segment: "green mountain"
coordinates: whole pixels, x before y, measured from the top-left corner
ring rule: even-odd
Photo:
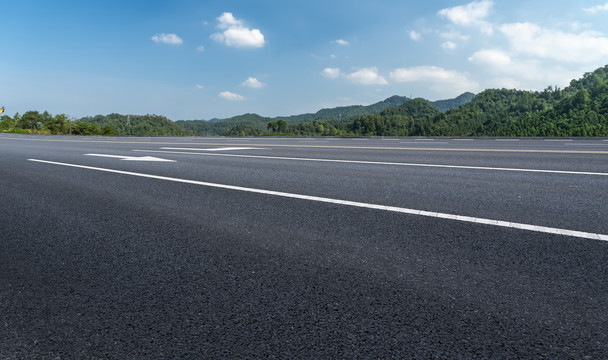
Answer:
[[[417,126],[424,121],[427,122],[432,118],[441,112],[428,101],[420,98],[408,101],[397,107],[388,108],[378,114],[368,115],[355,119],[351,124],[346,127],[347,132],[354,135],[373,136],[379,135],[386,136],[406,136],[412,131],[418,131]]]
[[[437,108],[441,112],[445,112],[449,110],[457,108],[472,101],[475,96],[475,94],[468,92],[466,92],[453,99],[442,100],[430,102],[430,104]]]
[[[174,122],[180,126],[199,135],[212,136],[216,135],[233,136],[241,134],[250,135],[260,135],[268,132],[267,123],[274,121],[284,120],[292,129],[297,129],[294,134],[301,135],[309,135],[318,134],[320,129],[321,134],[330,135],[338,135],[337,131],[329,130],[333,127],[339,127],[339,123],[350,123],[358,117],[382,112],[386,109],[400,106],[412,100],[410,98],[394,95],[382,101],[367,106],[356,105],[322,109],[316,112],[290,116],[283,116],[272,118],[265,117],[255,114],[246,114],[225,119],[199,120],[181,120]],[[446,111],[467,103],[475,96],[471,93],[464,93],[456,98],[428,103],[441,111]],[[319,122],[324,125],[320,128],[316,125],[303,125],[314,122]]]
[[[232,136],[240,134],[243,130],[250,129],[245,135],[258,135],[265,131],[266,131],[268,122],[272,121],[272,119],[255,114],[246,114],[237,116],[231,118],[211,121],[197,120],[181,120],[174,122],[178,125],[198,135],[211,136],[215,136],[219,135],[224,136]],[[239,130],[236,129],[238,126]]]
[[[586,73],[581,79],[571,81],[570,86],[563,90],[549,88],[539,95],[548,101],[553,103],[553,107],[532,116],[523,116],[500,129],[497,133],[498,135],[517,133],[523,136],[608,136],[608,65],[591,73]]]
[[[357,116],[379,112],[389,107],[392,107],[400,105],[410,100],[409,98],[395,95],[382,101],[366,106],[360,105],[344,106],[333,108],[328,108],[322,109],[314,113],[310,113],[291,116],[276,117],[275,120],[283,120],[289,123],[293,123],[319,121],[339,122],[351,119]]]
[[[562,90],[550,87],[541,92],[500,89],[488,89],[477,95],[469,102],[447,112],[434,114],[423,110],[419,113],[397,108],[387,109],[379,114],[357,118],[353,123],[345,128],[349,135],[450,136],[608,136],[608,65],[585,75],[581,79],[572,81],[569,87]]]

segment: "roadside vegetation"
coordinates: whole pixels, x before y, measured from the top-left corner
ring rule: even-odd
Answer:
[[[100,128],[97,124],[93,124],[80,121],[71,120],[64,114],[59,114],[54,116],[45,111],[42,114],[37,111],[27,111],[22,115],[17,113],[12,117],[6,115],[0,116],[0,132],[28,134],[57,134],[80,135],[116,135],[116,132],[109,126],[104,126]]]

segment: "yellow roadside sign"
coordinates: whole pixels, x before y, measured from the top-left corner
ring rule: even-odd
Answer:
[[[3,105],[0,109],[0,114],[2,114],[3,113],[5,109]]]

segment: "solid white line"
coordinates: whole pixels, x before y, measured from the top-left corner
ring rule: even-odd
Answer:
[[[422,167],[445,168],[467,169],[476,170],[506,171],[561,174],[578,175],[608,176],[608,173],[596,172],[585,172],[536,169],[512,168],[482,167],[472,166],[450,165],[427,164],[413,163],[383,162],[364,161],[354,160],[325,159],[305,158],[283,157],[273,156],[251,155],[225,154],[199,153],[172,151],[144,150],[132,150],[136,152],[163,153],[178,154],[200,155],[209,156],[238,157],[245,158],[254,158],[278,160],[304,161],[338,163],[362,164],[373,165],[398,166]]]
[[[363,208],[401,213],[436,218],[458,221],[472,223],[476,223],[516,229],[574,237],[597,240],[608,241],[608,235],[555,228],[533,225],[457,215],[398,207],[329,198],[291,193],[260,189],[191,180],[162,176],[118,170],[66,163],[34,159],[28,159],[29,161],[85,169],[119,174],[188,184],[267,195],[342,205]]]
[[[472,141],[475,139],[451,139],[454,141]]]
[[[409,144],[426,145],[431,145],[444,144],[448,144],[448,142],[438,142],[428,143],[417,141],[418,142],[414,141],[415,142],[409,141],[410,142],[405,141],[407,142],[399,142],[402,144]],[[423,149],[425,148],[421,148],[419,149]]]
[[[591,143],[566,143],[563,145],[570,146],[608,146],[608,144],[599,143],[595,144]]]
[[[508,142],[516,142],[521,140],[519,139],[495,139],[495,141]]]
[[[161,149],[172,150],[179,150],[200,151],[226,151],[247,150],[269,150],[267,149],[262,148],[246,147],[233,147],[211,148],[185,148],[165,147],[161,147]]]
[[[570,139],[544,139],[544,141],[551,142],[570,142],[574,140]]]

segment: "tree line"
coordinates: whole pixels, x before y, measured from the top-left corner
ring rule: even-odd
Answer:
[[[108,126],[99,127],[98,125],[69,119],[65,114],[52,115],[46,111],[42,113],[35,111],[27,111],[22,115],[17,113],[12,117],[3,114],[0,118],[0,131],[4,132],[30,134],[55,134],[78,135],[117,135],[112,127]]]
[[[143,115],[125,115],[114,113],[106,115],[97,115],[80,119],[80,121],[103,128],[107,126],[112,128],[119,136],[182,136],[193,135],[192,132],[176,124],[164,116],[151,114]]]

